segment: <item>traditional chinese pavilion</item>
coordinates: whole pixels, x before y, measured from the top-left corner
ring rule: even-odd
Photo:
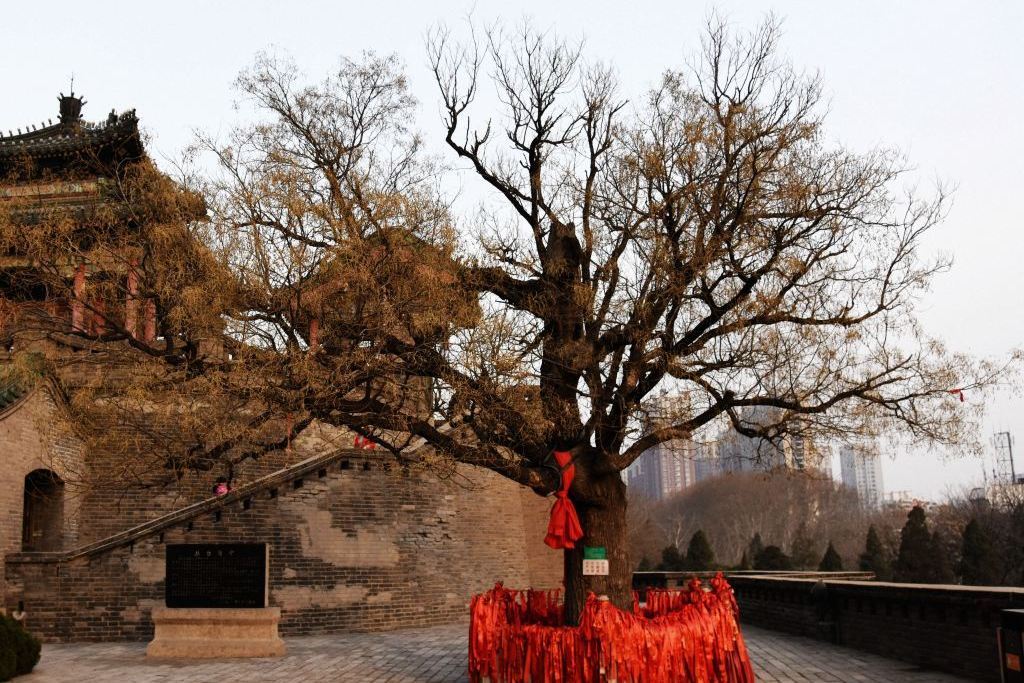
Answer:
[[[70,217],[81,230],[82,257],[76,263],[67,263],[68,290],[66,294],[46,291],[21,253],[13,248],[0,261],[0,286],[8,303],[22,304],[20,314],[42,313],[51,321],[65,319],[71,331],[97,332],[103,327],[107,308],[117,309],[133,334],[152,338],[155,334],[155,313],[150,304],[135,297],[135,275],[128,266],[132,256],[126,253],[123,259],[102,258],[89,252],[89,230],[96,227],[109,228],[99,207],[116,195],[113,190],[130,166],[146,159],[135,110],[119,114],[112,110],[103,122],[87,122],[81,114],[87,100],[73,94],[58,96],[59,106],[58,120],[0,132],[0,202],[14,214],[11,218],[28,226],[56,216]],[[90,298],[86,290],[89,278],[125,277],[127,290],[131,292],[125,302],[101,302]],[[135,226],[123,225],[121,229],[132,230]]]
[[[515,585],[554,586],[561,575],[561,555],[543,546],[549,503],[531,491],[487,470],[461,465],[447,477],[410,471],[382,450],[369,450],[344,430],[310,426],[285,448],[236,465],[228,492],[211,488],[222,471],[186,472],[168,484],[151,482],[168,474],[158,456],[160,440],[183,428],[164,412],[151,411],[146,433],[126,433],[127,444],[139,451],[138,461],[159,464],[133,472],[123,450],[108,452],[77,437],[66,410],[75,388],[116,385],[120,372],[114,350],[131,353],[124,331],[146,341],[155,338],[159,312],[134,274],[137,224],[118,208],[118,184],[134,165],[148,162],[137,117],[131,110],[92,124],[83,119],[84,98],[60,95],[58,121],[18,128],[0,135],[0,221],[14,219],[0,256],[0,397],[0,606],[24,612],[27,627],[47,640],[148,640],[153,634],[152,614],[164,605],[168,545],[254,543],[270,546],[266,577],[270,606],[280,608],[282,634],[383,629],[463,620],[469,597],[504,579]],[[77,256],[44,277],[18,237],[19,231],[42,230],[61,222]],[[7,372],[38,351],[47,357],[46,370],[29,376]],[[296,310],[316,346],[319,310]],[[340,296],[344,285],[324,276],[322,296]],[[102,251],[92,239],[100,229],[116,237]],[[122,331],[98,344],[94,341],[115,326]],[[119,474],[116,485],[104,485],[109,473]]]

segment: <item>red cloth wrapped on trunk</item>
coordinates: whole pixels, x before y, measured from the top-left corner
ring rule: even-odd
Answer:
[[[578,626],[564,626],[558,592],[514,591],[500,586],[473,598],[470,606],[469,680],[474,683],[605,683],[613,680],[619,683],[754,683],[755,677],[739,626],[736,600],[727,582],[720,574],[710,582],[710,591],[695,580],[685,589],[648,589],[644,608],[637,603],[632,614],[590,594],[587,600]]]
[[[583,532],[574,505],[568,496],[575,472],[575,466],[572,462],[571,452],[554,450],[553,454],[561,470],[561,487],[556,494],[556,500],[552,509],[545,543],[555,549],[570,549],[575,547],[575,543],[583,537]]]

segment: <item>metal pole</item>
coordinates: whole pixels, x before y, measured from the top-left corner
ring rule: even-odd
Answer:
[[[1017,483],[1015,472],[1014,462],[1012,448],[1012,437],[1011,433],[1007,430],[1006,434],[1008,453],[1011,472],[1011,480],[1013,484]]]

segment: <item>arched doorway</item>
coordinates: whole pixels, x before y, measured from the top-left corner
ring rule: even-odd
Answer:
[[[22,550],[35,552],[59,550],[62,546],[64,482],[54,472],[44,469],[37,469],[26,475],[24,483],[23,530]]]

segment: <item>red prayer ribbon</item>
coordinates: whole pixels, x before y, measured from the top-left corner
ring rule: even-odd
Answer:
[[[363,450],[376,450],[377,443],[373,440],[360,434],[356,434],[353,443],[355,448]]]
[[[565,451],[554,451],[553,455],[561,470],[561,487],[556,493],[556,500],[552,508],[545,543],[553,549],[571,549],[575,547],[575,543],[584,536],[575,507],[568,496],[575,472],[575,466],[572,462],[571,452]]]
[[[754,683],[754,674],[738,623],[738,608],[731,588],[721,574],[711,580],[709,591],[696,579],[684,590],[648,589],[645,606],[641,607],[635,594],[632,614],[589,595],[578,627],[563,626],[559,591],[512,591],[497,583],[494,589],[472,598],[469,647],[469,680],[474,683],[487,679],[492,683],[602,683],[613,680],[619,683]]]
[[[965,402],[964,391],[960,388],[948,390],[948,393],[955,395],[959,397],[960,402]]]

